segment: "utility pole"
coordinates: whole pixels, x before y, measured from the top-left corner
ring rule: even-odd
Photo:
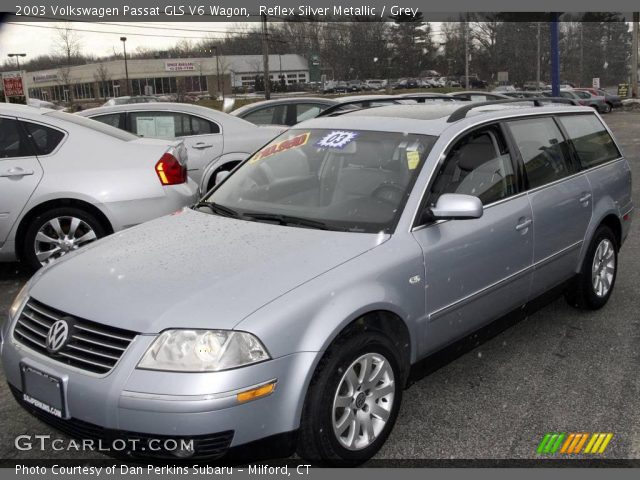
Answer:
[[[130,96],[130,87],[128,70],[127,57],[126,48],[126,44],[127,38],[123,36],[124,37],[120,37],[120,41],[121,40],[123,44],[124,62],[125,67],[126,85],[126,94]]]
[[[465,88],[469,91],[469,83],[470,85],[469,78],[469,17],[467,13],[465,24]]]
[[[264,73],[264,77],[265,99],[268,100],[270,99],[270,84],[269,61],[268,34],[267,15],[262,13],[262,30],[263,36],[262,40],[263,44],[263,55]]]
[[[559,13],[551,13],[551,23],[550,27],[551,31],[551,71],[552,93],[553,97],[559,97],[560,69],[559,40]]]
[[[584,23],[580,22],[580,53],[579,76],[579,81],[578,83],[581,88],[582,84],[584,77],[584,62],[583,35]]]
[[[541,58],[540,60],[541,54],[541,23],[537,21],[537,50],[536,81],[536,90],[540,90],[541,76]]]
[[[632,98],[638,98],[638,61],[639,35],[638,28],[639,30],[640,12],[633,12],[633,36],[631,76],[632,82],[631,80],[632,85],[631,86]]]

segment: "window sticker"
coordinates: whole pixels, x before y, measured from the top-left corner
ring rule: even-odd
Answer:
[[[317,142],[317,146],[328,148],[336,148],[340,149],[343,148],[354,140],[358,135],[358,133],[349,131],[333,131],[328,134]]]
[[[420,156],[419,152],[415,151],[406,151],[407,161],[407,163],[409,170],[415,170],[419,164],[420,160]]]
[[[256,154],[248,163],[255,163],[274,154],[300,147],[306,144],[310,135],[310,132],[304,133],[283,141],[269,145]]]
[[[170,139],[175,137],[175,120],[173,116],[150,116],[146,117],[140,116],[136,118],[136,131],[139,136],[155,138],[168,138]]]

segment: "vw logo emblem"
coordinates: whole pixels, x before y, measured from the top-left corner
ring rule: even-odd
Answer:
[[[66,320],[57,320],[50,328],[47,336],[46,343],[47,350],[51,353],[55,353],[59,351],[66,343],[69,335],[69,326]]]

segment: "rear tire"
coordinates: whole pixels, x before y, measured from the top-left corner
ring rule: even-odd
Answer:
[[[81,209],[72,207],[59,207],[42,213],[33,218],[27,228],[24,237],[22,247],[22,259],[27,265],[35,270],[60,257],[106,235],[105,227],[91,214]]]
[[[612,104],[608,103],[607,102],[603,108],[601,113],[602,113],[606,114],[611,112],[612,110]]]
[[[564,296],[570,305],[583,309],[597,310],[603,307],[607,302],[612,293],[617,275],[617,265],[618,247],[614,233],[607,225],[601,225],[596,231],[587,252],[580,272]]]
[[[332,466],[355,466],[371,458],[385,442],[395,423],[402,399],[403,379],[399,356],[389,338],[378,332],[369,331],[362,333],[356,333],[340,338],[328,349],[317,368],[308,391],[303,411],[298,442],[298,455],[317,464]]]

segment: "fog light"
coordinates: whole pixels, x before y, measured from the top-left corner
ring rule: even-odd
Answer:
[[[255,388],[237,394],[237,400],[242,403],[254,400],[268,395],[272,393],[275,389],[277,381],[273,379],[273,381]]]

